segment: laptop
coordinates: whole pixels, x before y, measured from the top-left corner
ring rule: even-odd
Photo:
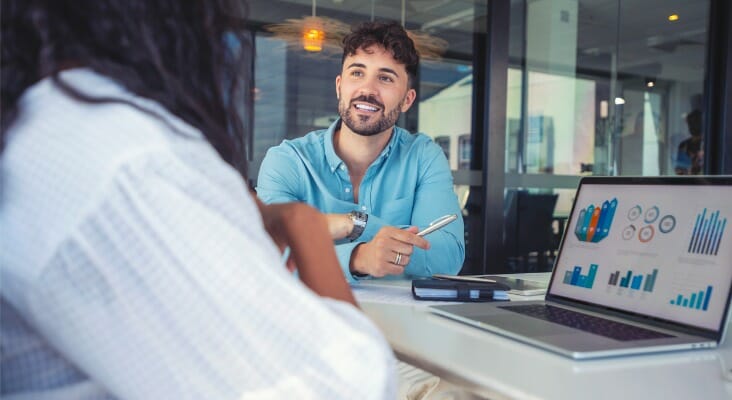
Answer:
[[[585,359],[686,349],[713,348],[723,341],[727,322],[732,284],[732,176],[716,177],[585,177],[580,182],[561,243],[544,300],[503,303],[478,303],[430,306],[432,312],[576,359]]]

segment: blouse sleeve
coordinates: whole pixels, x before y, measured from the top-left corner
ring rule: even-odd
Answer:
[[[237,399],[296,398],[305,399],[386,398],[395,396],[394,357],[380,334],[362,314],[348,304],[318,297],[286,271],[276,248],[264,230],[256,206],[235,170],[222,166],[209,168],[166,152],[139,155],[122,165],[84,218],[72,230],[36,278],[26,299],[33,324],[63,355],[118,398]]]

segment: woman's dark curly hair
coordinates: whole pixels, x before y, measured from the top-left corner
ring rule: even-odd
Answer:
[[[59,78],[59,71],[73,67],[87,67],[118,82],[137,95],[159,102],[169,111],[200,130],[224,159],[244,174],[246,157],[246,133],[242,119],[250,103],[250,76],[246,76],[252,43],[244,25],[245,11],[242,0],[2,0],[1,106],[0,147],[18,112],[18,100],[27,88],[42,79],[49,76],[66,92],[78,99],[89,102],[118,102],[122,99],[90,98],[76,91]]]
[[[415,81],[418,69],[419,59],[419,55],[412,40],[402,26],[396,22],[364,22],[354,28],[351,33],[344,37],[342,63],[344,62],[346,57],[354,55],[357,50],[367,48],[373,45],[379,45],[391,53],[396,61],[405,65],[408,76],[409,87],[412,88]]]

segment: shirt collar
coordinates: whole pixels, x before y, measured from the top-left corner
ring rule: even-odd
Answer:
[[[335,172],[340,166],[343,162],[337,154],[336,154],[333,143],[333,139],[335,131],[339,129],[341,124],[341,119],[339,118],[333,122],[327,130],[324,139],[324,150],[326,159],[331,171],[331,172]]]
[[[341,118],[337,118],[330,126],[327,130],[325,135],[324,146],[325,156],[332,173],[334,172],[340,167],[343,162],[334,150],[333,139],[335,131],[339,129],[342,122]],[[394,125],[393,133],[388,143],[377,158],[374,163],[386,159],[401,136],[408,132]]]

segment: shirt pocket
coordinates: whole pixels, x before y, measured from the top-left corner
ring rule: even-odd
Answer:
[[[414,196],[386,201],[383,206],[379,217],[387,223],[391,225],[410,225],[412,216]]]

